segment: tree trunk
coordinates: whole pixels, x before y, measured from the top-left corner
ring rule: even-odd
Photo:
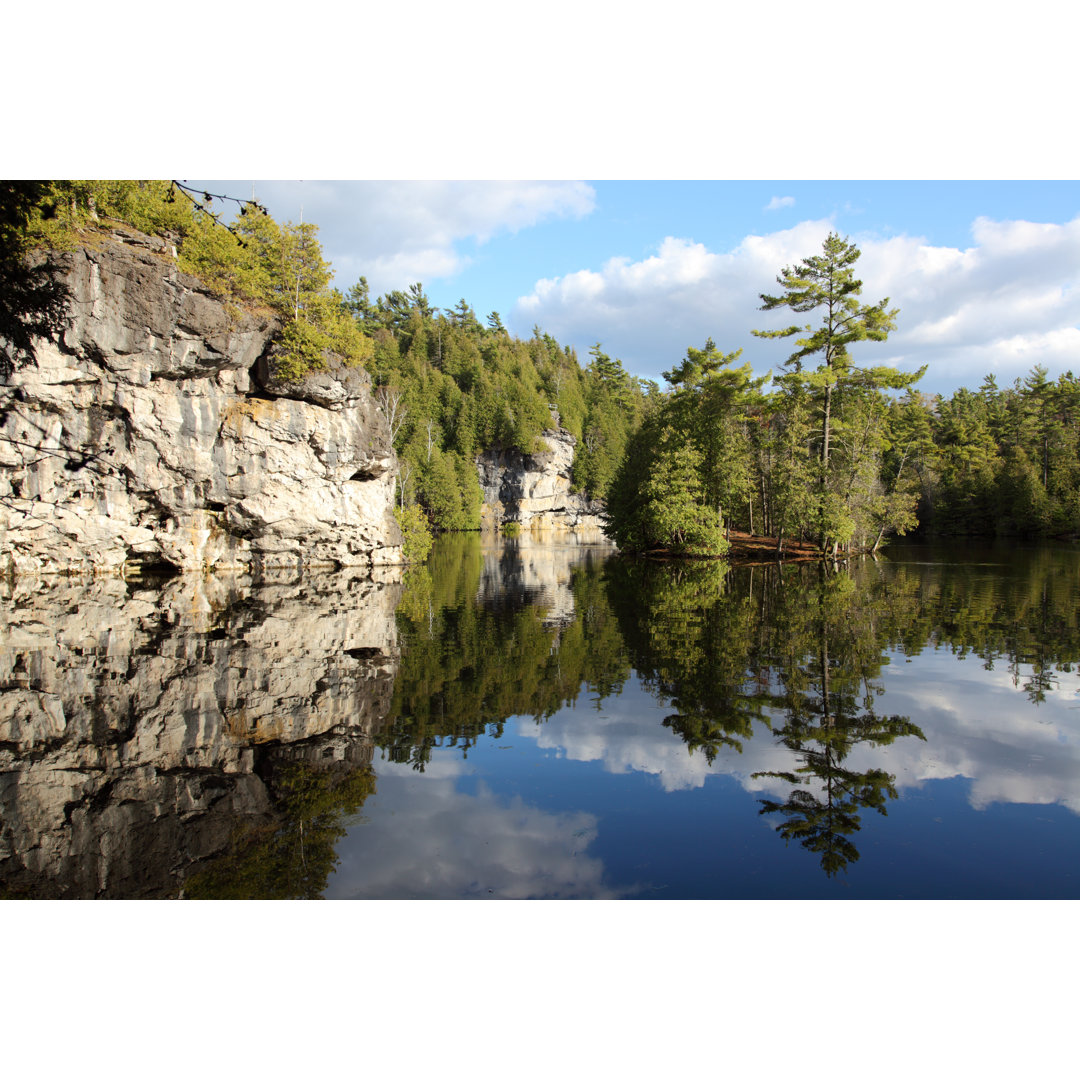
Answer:
[[[829,537],[825,531],[824,515],[824,506],[828,483],[828,473],[830,450],[832,385],[828,383],[825,387],[823,414],[821,461],[821,469],[819,483],[820,515],[819,544],[824,551],[827,547]]]

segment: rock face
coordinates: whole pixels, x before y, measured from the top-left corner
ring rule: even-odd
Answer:
[[[401,534],[391,512],[396,461],[385,419],[374,403],[366,373],[338,367],[293,384],[274,384],[269,374],[276,325],[270,316],[239,312],[213,297],[198,280],[179,272],[163,244],[140,234],[118,231],[113,238],[59,258],[71,296],[71,321],[59,344],[39,343],[36,364],[17,370],[0,395],[0,572],[113,572],[138,564],[167,563],[184,570],[400,564]]]
[[[479,479],[484,495],[484,504],[481,511],[483,528],[495,528],[507,522],[518,522],[524,528],[537,531],[552,530],[586,530],[598,533],[602,525],[603,504],[571,491],[571,473],[576,441],[564,428],[545,430],[542,436],[549,449],[538,454],[527,455],[517,450],[489,449],[478,458]]]
[[[287,763],[303,762],[310,772],[353,771],[370,766],[373,734],[389,710],[400,656],[394,615],[402,586],[374,580],[397,571],[316,573],[250,589],[240,575],[176,575],[163,590],[109,576],[88,580],[24,575],[0,586],[0,895],[37,897],[159,897],[179,895],[190,875],[253,829],[277,826],[266,777]]]

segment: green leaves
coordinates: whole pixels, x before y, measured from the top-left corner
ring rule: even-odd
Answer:
[[[403,533],[403,556],[407,563],[423,563],[427,559],[433,542],[433,538],[425,517],[418,505],[414,504],[404,508],[396,505],[392,511]]]
[[[663,551],[671,554],[716,557],[726,554],[729,547],[721,529],[718,512],[708,503],[705,492],[703,456],[693,442],[687,440],[684,433],[665,422],[667,418],[663,413],[656,421],[646,424],[636,436],[616,479],[609,505],[610,533],[622,549],[632,551]]]
[[[785,307],[800,313],[824,309],[822,324],[812,333],[812,326],[793,326],[778,330],[752,331],[755,336],[763,338],[789,337],[804,329],[810,335],[797,341],[798,348],[786,363],[797,371],[801,370],[803,359],[821,353],[824,365],[829,368],[846,366],[848,346],[860,340],[886,340],[889,331],[895,329],[896,309],[888,310],[888,298],[875,305],[860,304],[857,299],[862,290],[862,281],[854,278],[854,265],[860,254],[857,246],[831,232],[823,245],[823,255],[810,257],[794,268],[785,267],[776,279],[785,291],[776,296],[761,293],[762,311]]]
[[[821,421],[816,441],[817,467],[813,483],[816,506],[813,512],[818,541],[823,550],[850,544],[869,530],[864,507],[876,496],[881,453],[887,442],[884,432],[884,389],[901,389],[912,385],[923,373],[905,374],[886,367],[859,370],[853,367],[848,348],[862,340],[884,341],[895,326],[896,309],[888,309],[888,299],[872,306],[859,303],[863,283],[853,275],[860,249],[831,232],[823,244],[822,254],[809,257],[794,268],[785,267],[776,280],[785,290],[778,295],[761,294],[762,311],[786,307],[801,313],[820,310],[823,318],[815,331],[810,324],[785,364],[791,369],[786,382],[801,384]],[[799,332],[798,326],[780,330],[752,332],[762,338],[787,337]],[[822,361],[814,371],[803,371],[803,362],[816,355]]]

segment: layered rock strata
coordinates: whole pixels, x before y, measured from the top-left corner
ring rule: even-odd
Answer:
[[[112,238],[58,257],[70,295],[70,321],[58,344],[40,342],[35,363],[16,371],[0,393],[0,572],[110,572],[163,562],[183,570],[399,564],[401,535],[391,512],[396,461],[385,419],[371,398],[369,377],[359,369],[332,368],[297,383],[277,383],[269,376],[277,326],[269,314],[242,312],[216,299],[196,278],[180,273],[163,243],[119,229]]]
[[[603,504],[572,490],[572,467],[576,442],[574,436],[561,427],[544,430],[542,437],[548,449],[529,456],[518,450],[489,449],[478,458],[478,472],[484,500],[481,515],[483,528],[497,528],[507,522],[517,522],[524,528],[535,531],[556,530],[590,531],[598,536],[603,523]]]

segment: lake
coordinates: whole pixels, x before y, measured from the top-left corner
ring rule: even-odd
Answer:
[[[835,899],[1080,897],[1080,548],[1068,545],[896,543],[877,560],[760,566],[626,561],[601,542],[490,538],[465,534],[440,537],[427,565],[400,572],[311,574],[296,578],[15,579],[0,596],[0,894],[6,897]]]

